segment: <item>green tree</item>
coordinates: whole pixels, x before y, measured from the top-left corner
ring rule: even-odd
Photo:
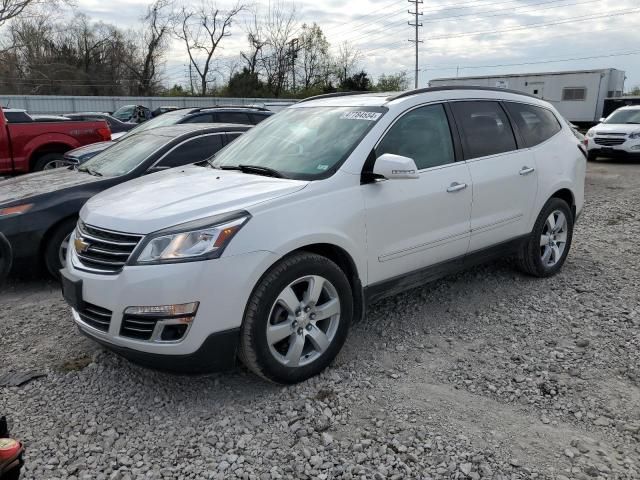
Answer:
[[[257,72],[251,72],[249,68],[243,66],[243,70],[234,74],[230,80],[226,90],[227,95],[233,97],[261,97],[265,96],[265,84],[260,80]]]
[[[367,91],[371,90],[372,85],[367,73],[363,70],[358,73],[356,73],[351,76],[344,79],[339,85],[339,89],[343,91]]]
[[[381,75],[378,80],[375,88],[377,91],[386,92],[403,91],[408,89],[409,83],[406,72],[404,71],[394,74],[384,75],[386,74]]]

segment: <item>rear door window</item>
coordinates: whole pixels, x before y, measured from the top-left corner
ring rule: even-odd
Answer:
[[[185,165],[207,159],[222,148],[222,134],[216,134],[214,135],[206,135],[188,140],[172,150],[160,161],[156,167],[171,168]]]
[[[505,102],[506,107],[518,129],[525,143],[526,147],[533,147],[549,139],[561,130],[561,125],[553,113],[547,109],[531,105],[512,102]]]
[[[181,123],[212,123],[214,122],[214,118],[212,114],[203,114],[201,115],[197,115],[187,119],[186,121]]]
[[[244,124],[251,124],[253,123],[249,118],[248,114],[241,112],[216,112],[217,122],[223,123]]]
[[[472,159],[516,150],[517,146],[512,128],[506,114],[498,102],[486,101],[463,101],[451,103],[458,126],[461,128],[466,159]]]
[[[250,122],[253,124],[257,124],[267,119],[270,115],[258,114],[251,114],[250,116],[252,121]]]

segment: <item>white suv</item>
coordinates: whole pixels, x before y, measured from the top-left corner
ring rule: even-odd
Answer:
[[[465,87],[424,89],[398,94],[327,95],[303,101],[271,117],[202,164],[178,168],[128,182],[93,197],[82,210],[62,276],[64,296],[72,306],[75,323],[84,334],[135,361],[161,369],[201,372],[231,367],[238,356],[253,372],[275,382],[294,383],[318,373],[331,362],[344,344],[350,324],[363,317],[366,304],[481,261],[514,253],[524,271],[543,278],[559,271],[570,249],[574,222],[583,205],[586,157],[571,129],[551,105],[534,97],[501,89]]]
[[[586,135],[586,145],[588,150],[589,160],[593,160],[599,157],[618,158],[623,157],[636,158],[640,158],[640,105],[633,106],[622,107],[613,112],[610,116],[605,119],[601,119],[601,123],[590,129]]]

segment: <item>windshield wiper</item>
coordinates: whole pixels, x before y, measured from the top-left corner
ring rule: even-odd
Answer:
[[[278,178],[284,178],[284,175],[278,171],[274,169],[267,167],[252,165],[248,165],[242,164],[235,166],[224,165],[216,167],[225,170],[237,170],[246,173],[268,176]]]

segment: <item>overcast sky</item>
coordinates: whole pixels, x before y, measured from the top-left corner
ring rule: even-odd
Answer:
[[[627,91],[640,82],[640,0],[425,0],[421,6],[423,26],[420,30],[420,65],[419,82],[425,87],[429,79],[442,77],[571,70],[612,67],[627,71]],[[414,30],[406,24],[411,18],[407,11],[414,6],[405,0],[298,0],[295,5],[299,22],[318,22],[333,46],[349,40],[362,51],[362,67],[373,76],[406,70],[412,80],[415,59],[413,45],[406,40],[414,37]],[[150,0],[77,0],[77,8],[93,18],[123,27],[136,25]],[[166,65],[165,77],[168,82],[186,82],[187,62],[186,53],[179,43],[175,42]],[[223,57],[237,56],[245,45],[244,23],[250,14],[243,14],[232,28],[232,36],[225,40]],[[230,1],[220,0],[218,5],[221,9],[232,5]],[[267,1],[261,0],[256,6],[266,10]]]

